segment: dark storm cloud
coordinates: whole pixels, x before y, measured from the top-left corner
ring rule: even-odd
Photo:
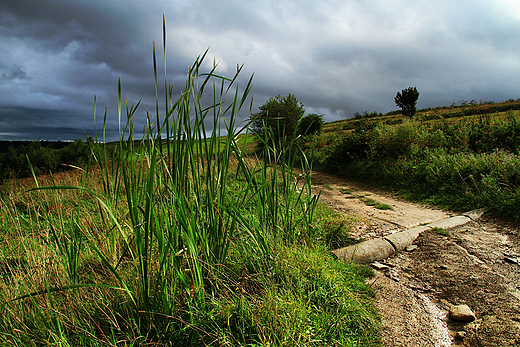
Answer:
[[[124,8],[111,6],[114,2],[104,1],[61,1],[57,0],[43,1],[17,0],[15,1],[5,1],[0,4],[0,9],[2,14],[0,23],[5,34],[25,40],[32,40],[34,45],[40,49],[57,52],[61,51],[74,42],[82,43],[80,49],[75,52],[75,58],[86,63],[105,63],[110,66],[132,68],[132,59],[121,59],[121,56],[137,53],[137,57],[141,58],[143,47],[141,41],[142,36],[146,34],[137,18],[132,18],[131,14],[126,12]]]
[[[163,77],[162,14],[166,15],[168,43],[167,47],[168,79],[177,94],[182,89],[188,66],[209,47],[205,68],[210,69],[215,59],[219,64],[217,72],[232,76],[238,63],[245,65],[239,82],[243,85],[254,72],[254,111],[267,99],[276,95],[292,93],[304,104],[308,112],[324,113],[327,121],[365,111],[386,112],[396,108],[393,99],[396,92],[409,86],[416,86],[420,92],[418,107],[446,105],[463,100],[481,99],[497,101],[520,97],[520,88],[516,82],[520,77],[520,14],[519,5],[511,0],[465,1],[358,0],[296,1],[233,0],[223,1],[183,0],[150,2],[142,0],[112,1],[91,0],[87,1],[51,0],[47,1],[7,0],[0,4],[0,139],[20,137],[74,139],[93,129],[93,97],[97,94],[98,122],[108,106],[110,133],[117,138],[117,79],[121,76],[123,95],[131,103],[143,99],[138,115],[138,123],[142,125],[147,110],[154,114],[155,106],[152,54],[152,41],[156,42],[159,78]]]
[[[97,94],[101,110],[108,105],[112,111],[116,109],[118,74],[122,78],[125,97],[137,101],[142,97],[153,96],[153,82],[150,78],[152,69],[152,39],[148,39],[147,29],[142,27],[137,19],[139,12],[134,16],[124,8],[111,6],[111,2],[23,1],[8,1],[0,3],[0,33],[2,49],[11,53],[0,57],[0,76],[4,79],[26,78],[29,82],[1,86],[0,105],[7,106],[2,112],[3,116],[10,112],[10,119],[17,119],[18,123],[11,121],[8,127],[3,121],[0,137],[10,132],[38,138],[53,135],[49,129],[67,124],[71,130],[55,132],[56,137],[70,136],[76,128],[74,138],[83,136],[81,125],[88,119],[89,128],[93,128],[93,95]],[[46,124],[30,122],[37,109],[41,110],[39,116]],[[16,130],[16,125],[28,122],[32,126]],[[37,128],[41,128],[41,136],[37,136]]]
[[[70,111],[58,110],[49,110],[21,107],[0,107],[0,137],[6,140],[32,140],[36,139],[47,140],[69,140],[79,138],[85,138],[85,135],[95,137],[94,124],[91,117],[87,119],[78,114]],[[101,130],[102,123],[98,122],[98,126]],[[117,133],[110,135],[117,135]]]

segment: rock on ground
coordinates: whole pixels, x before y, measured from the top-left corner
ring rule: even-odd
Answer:
[[[451,307],[449,311],[449,315],[452,320],[459,322],[470,322],[476,319],[475,315],[469,307],[470,306],[464,305],[458,305]]]

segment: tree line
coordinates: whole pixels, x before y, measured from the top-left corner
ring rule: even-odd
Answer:
[[[68,169],[70,166],[85,167],[90,157],[90,149],[89,144],[77,138],[74,142],[28,141],[18,141],[12,142],[0,141],[0,183],[10,178],[19,178],[30,177],[32,174],[30,164],[36,174],[41,174]],[[265,144],[276,145],[281,139],[288,140],[321,133],[324,124],[323,115],[312,113],[305,115],[305,107],[292,93],[285,96],[278,95],[269,99],[259,107],[259,112],[252,114],[250,118],[251,124],[250,129],[265,140]],[[402,108],[404,114],[412,118],[415,113],[415,107],[419,94],[415,87],[410,87],[396,94],[395,103]]]
[[[30,177],[32,174],[29,161],[36,175],[65,170],[71,166],[84,167],[88,162],[90,155],[90,148],[88,144],[80,139],[76,139],[73,143],[61,142],[39,141],[25,142],[1,143],[0,162],[0,183],[11,178],[19,178]]]

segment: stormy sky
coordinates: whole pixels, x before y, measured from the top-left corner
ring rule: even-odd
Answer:
[[[473,100],[498,101],[520,98],[520,3],[516,0],[341,0],[301,1],[239,0],[124,0],[1,0],[0,7],[0,140],[71,140],[94,135],[94,95],[97,95],[97,127],[99,131],[105,107],[108,107],[108,138],[117,139],[117,80],[121,76],[123,95],[131,103],[144,99],[137,113],[137,123],[142,122],[147,110],[155,114],[155,94],[153,74],[152,45],[156,41],[159,67],[163,66],[162,31],[162,15],[167,19],[167,76],[176,93],[183,88],[188,66],[209,47],[206,68],[210,68],[214,60],[219,62],[218,73],[232,77],[238,65],[245,64],[239,81],[242,86],[254,72],[253,112],[270,97],[292,93],[304,104],[307,113],[325,114],[326,121],[352,117],[355,112],[386,112],[396,109],[394,98],[396,92],[413,85],[420,93],[418,108],[432,107]],[[159,68],[159,77],[164,76],[164,70]]]

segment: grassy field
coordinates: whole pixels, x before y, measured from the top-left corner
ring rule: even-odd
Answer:
[[[106,145],[102,138],[89,142],[91,157],[84,167],[53,175],[36,175],[31,179],[8,180],[0,189],[0,304],[0,345],[16,346],[379,346],[378,316],[372,304],[373,293],[363,280],[372,274],[370,268],[339,262],[332,257],[330,250],[348,236],[349,224],[345,218],[320,205],[311,188],[309,171],[312,164],[293,143],[281,143],[275,148],[266,145],[258,156],[245,154],[252,145],[235,122],[251,87],[251,81],[241,90],[235,85],[238,75],[228,78],[198,71],[205,56],[200,56],[189,70],[185,91],[173,101],[165,80],[167,115],[148,118],[149,127],[135,140],[133,122],[139,103],[123,108],[119,83],[119,116],[123,130],[119,143]],[[206,85],[214,91],[212,104],[204,105],[203,90]],[[295,165],[303,169],[303,175],[293,172]],[[213,122],[212,130],[207,130],[205,121]]]
[[[313,236],[306,240],[299,237],[307,230],[296,227],[290,235],[283,234],[266,236],[266,249],[261,251],[251,235],[238,225],[228,236],[230,244],[225,259],[211,262],[201,259],[201,283],[196,284],[192,276],[191,254],[181,248],[167,261],[158,248],[163,247],[157,233],[150,245],[148,272],[148,309],[142,292],[145,288],[142,264],[128,212],[127,202],[123,195],[112,210],[125,235],[117,231],[116,224],[92,194],[77,190],[58,190],[28,191],[36,186],[32,179],[8,182],[1,190],[0,299],[4,309],[0,315],[0,344],[19,346],[124,346],[155,345],[198,346],[208,345],[345,346],[378,346],[378,320],[372,304],[372,290],[364,284],[364,278],[372,273],[369,268],[337,262],[330,254],[330,248],[348,234],[350,223],[323,206],[316,207],[313,225]],[[38,178],[39,186],[83,186],[84,173],[76,171]],[[102,194],[103,186],[100,173],[92,170],[87,188]],[[243,188],[244,178],[231,175],[230,185],[235,191]],[[257,204],[252,203],[242,211],[251,223],[259,222],[250,210]],[[180,261],[180,269],[165,269],[161,261],[170,262],[169,266],[175,266],[174,260]],[[304,212],[295,210],[292,216],[299,223]]]
[[[245,134],[231,123],[223,136],[216,127],[208,136],[200,119],[207,116],[201,110],[213,109],[216,125],[226,115],[234,119],[249,90],[231,89],[230,80],[211,74],[202,76],[226,86],[220,89],[234,94],[235,106],[223,108],[220,102],[202,108],[199,92],[185,93],[173,108],[173,117],[147,129],[142,140],[134,140],[131,120],[137,109],[135,105],[127,109],[127,136],[116,143],[91,142],[91,160],[81,168],[66,172],[9,180],[0,187],[0,300],[4,309],[0,315],[0,344],[20,346],[178,346],[234,345],[241,346],[375,346],[379,345],[378,317],[372,305],[373,291],[363,283],[372,271],[365,267],[337,262],[329,252],[349,242],[350,221],[319,204],[307,178],[313,152],[315,167],[395,190],[409,198],[458,210],[485,207],[495,215],[519,219],[520,184],[518,101],[494,104],[462,106],[421,111],[411,120],[394,113],[385,115],[362,115],[357,119],[326,124],[322,134],[279,144],[278,150],[259,145],[260,138]],[[186,90],[198,91],[199,60],[192,66]],[[303,167],[304,175],[295,175],[293,166]],[[293,151],[301,145],[302,152]]]

